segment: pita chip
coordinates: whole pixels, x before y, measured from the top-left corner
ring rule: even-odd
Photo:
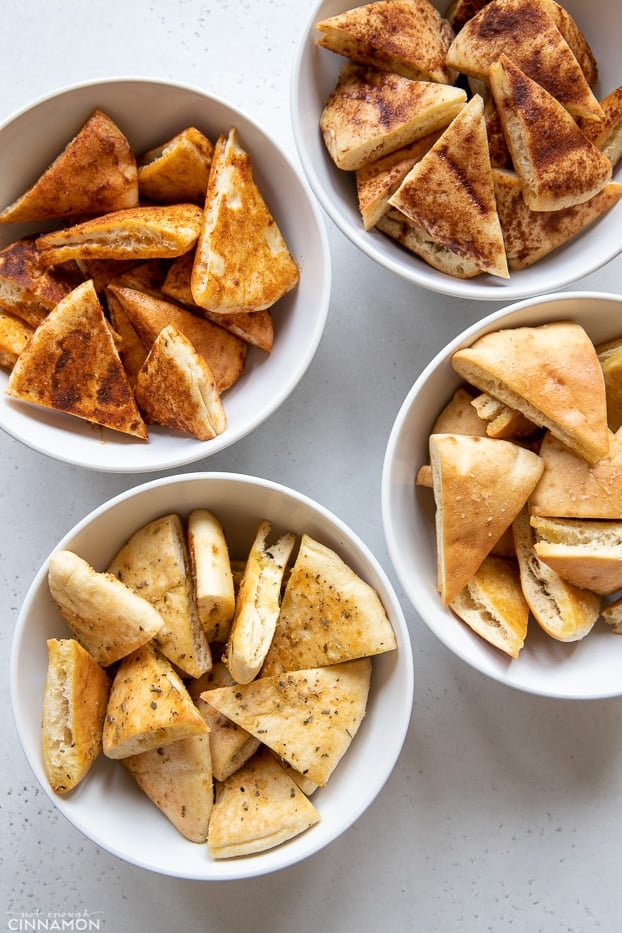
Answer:
[[[38,326],[51,310],[74,288],[83,280],[74,266],[54,268],[49,268],[42,263],[40,254],[35,245],[34,237],[24,237],[8,245],[0,251],[0,306],[32,327]]]
[[[469,279],[480,275],[482,270],[470,259],[462,256],[442,243],[422,227],[415,223],[402,212],[394,208],[390,208],[376,223],[377,229],[389,236],[406,249],[418,256],[431,266],[439,271],[457,278]]]
[[[150,149],[140,155],[137,160],[138,186],[141,199],[163,204],[188,203],[195,203],[202,206],[205,198],[214,146],[212,142],[194,126],[186,128],[161,145]]]
[[[531,515],[530,522],[535,534],[534,548],[539,559],[545,563],[563,579],[575,586],[602,595],[610,595],[622,589],[622,521],[556,518]]]
[[[12,369],[21,353],[34,333],[34,328],[22,320],[0,309],[0,367],[7,369]]]

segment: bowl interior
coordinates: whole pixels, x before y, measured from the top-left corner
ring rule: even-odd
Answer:
[[[335,86],[343,58],[317,46],[316,22],[353,7],[347,0],[321,0],[315,7],[307,23],[293,67],[291,91],[291,109],[294,134],[301,162],[310,184],[326,212],[339,229],[364,253],[390,271],[421,287],[447,295],[485,300],[510,301],[541,294],[560,288],[597,269],[617,255],[622,248],[622,205],[618,205],[589,230],[527,269],[513,272],[509,281],[485,275],[470,280],[459,280],[435,270],[413,254],[408,253],[379,231],[364,231],[358,211],[353,173],[341,171],[331,161],[320,134],[319,119],[329,94]],[[616,24],[620,20],[616,0],[595,0],[589,7],[581,0],[566,0],[564,5],[584,31],[599,63],[600,80],[595,92],[599,99],[615,89],[621,82]],[[444,13],[448,4],[433,0],[434,5]],[[614,177],[619,180],[622,176],[622,168],[619,164]]]
[[[284,401],[307,370],[323,333],[330,296],[330,258],[324,223],[312,195],[289,159],[253,121],[232,106],[197,90],[157,81],[129,79],[89,83],[65,90],[37,102],[0,126],[0,205],[12,203],[52,161],[96,106],[107,112],[127,136],[137,154],[163,142],[186,126],[194,125],[214,141],[220,133],[237,126],[241,143],[251,156],[255,178],[301,270],[300,284],[274,306],[275,342],[272,354],[250,347],[243,376],[223,397],[229,425],[225,432],[207,443],[153,426],[148,444],[111,431],[104,432],[72,416],[20,404],[4,395],[8,376],[0,371],[0,426],[15,438],[44,454],[81,466],[111,472],[139,472],[166,469],[195,461],[228,447],[259,425]],[[0,226],[0,247],[43,226],[39,224]]]
[[[382,482],[382,512],[387,544],[394,567],[408,597],[421,618],[443,643],[471,666],[499,681],[531,693],[566,698],[585,698],[622,695],[622,640],[614,638],[601,622],[580,642],[565,645],[547,636],[534,621],[530,623],[527,639],[518,659],[513,660],[487,643],[441,604],[436,587],[436,547],[433,497],[430,489],[415,487],[414,478],[419,465],[429,462],[428,439],[433,421],[461,382],[451,366],[451,355],[460,347],[469,345],[482,334],[505,327],[539,324],[555,320],[572,319],[582,324],[595,343],[612,339],[621,333],[622,297],[575,292],[560,296],[549,296],[536,302],[522,302],[491,315],[462,333],[435,357],[418,378],[402,404],[391,431],[384,462]]]
[[[151,482],[118,496],[86,517],[57,546],[73,549],[98,568],[105,567],[121,544],[144,523],[173,510],[185,515],[196,506],[211,509],[222,520],[232,555],[246,556],[260,519],[268,518],[276,530],[291,530],[299,535],[305,531],[335,550],[378,592],[396,632],[398,650],[375,658],[367,715],[354,741],[327,784],[312,797],[321,814],[321,822],[306,833],[274,849],[249,857],[220,861],[211,859],[205,846],[187,842],[138,789],[120,765],[101,756],[83,782],[66,798],[54,795],[46,780],[40,749],[40,718],[47,659],[46,638],[67,635],[67,627],[50,599],[45,564],[33,582],[20,613],[15,632],[11,665],[12,702],[18,733],[30,765],[50,799],[77,828],[98,845],[129,862],[163,874],[205,880],[223,880],[263,874],[292,864],[318,851],[347,829],[370,804],[386,781],[400,753],[409,724],[413,694],[412,656],[407,628],[400,605],[382,569],[368,549],[339,519],[308,498],[270,482],[232,474],[213,473],[179,476]]]

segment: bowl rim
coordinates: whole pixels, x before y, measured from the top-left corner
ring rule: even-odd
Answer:
[[[249,474],[220,471],[180,473],[150,480],[121,492],[93,509],[73,526],[52,549],[33,578],[21,605],[12,638],[10,657],[10,693],[12,713],[20,745],[33,774],[49,799],[68,821],[95,844],[126,862],[167,876],[209,881],[224,881],[264,875],[293,865],[320,851],[352,827],[383,789],[398,761],[409,730],[414,702],[414,664],[409,632],[402,606],[388,575],[369,547],[341,518],[311,497],[281,483]],[[130,856],[99,831],[94,832],[71,806],[71,800],[54,794],[46,779],[40,758],[27,737],[32,728],[31,719],[20,703],[26,676],[20,662],[24,636],[34,601],[45,584],[49,556],[59,549],[69,546],[82,532],[99,519],[135,497],[149,497],[153,491],[163,487],[177,488],[183,485],[216,485],[224,482],[235,488],[252,487],[265,494],[276,493],[315,512],[322,522],[327,521],[335,534],[345,539],[378,579],[388,614],[396,631],[398,648],[393,676],[398,676],[403,706],[391,726],[390,753],[379,761],[375,779],[363,790],[357,806],[345,820],[339,820],[331,830],[319,835],[297,848],[293,858],[287,843],[254,856],[233,860],[203,860],[201,871],[174,870]]]
[[[520,314],[523,310],[533,307],[542,307],[544,314],[547,306],[567,301],[599,301],[616,303],[622,309],[622,294],[589,290],[548,293],[537,298],[526,298],[496,310],[470,325],[454,337],[434,355],[417,377],[399,407],[389,434],[382,467],[381,484],[381,510],[384,535],[392,567],[409,603],[423,623],[444,646],[463,662],[492,680],[525,693],[553,699],[574,700],[607,699],[622,695],[622,678],[618,689],[613,690],[603,685],[598,689],[587,692],[562,690],[552,684],[537,685],[521,680],[515,680],[508,676],[509,668],[493,667],[471,656],[452,640],[451,630],[442,624],[444,609],[438,601],[438,620],[422,610],[416,586],[412,581],[407,564],[398,545],[393,523],[394,471],[396,456],[405,422],[414,409],[417,398],[430,377],[440,366],[448,362],[452,354],[459,348],[470,345],[474,337],[478,338],[498,328],[498,322]],[[508,327],[523,326],[508,320]],[[560,316],[552,320],[561,320]]]
[[[299,159],[310,186],[326,214],[347,239],[367,257],[385,269],[412,284],[441,295],[471,300],[505,302],[524,300],[561,289],[598,270],[616,258],[622,251],[622,238],[617,245],[613,242],[602,250],[586,268],[576,271],[576,263],[569,262],[563,275],[557,275],[549,285],[536,273],[530,285],[521,285],[520,273],[529,270],[517,270],[506,280],[483,274],[472,279],[460,279],[436,270],[417,256],[404,253],[404,257],[413,263],[397,260],[401,254],[398,244],[390,243],[387,251],[379,250],[374,246],[380,236],[384,246],[387,236],[377,231],[365,231],[362,225],[357,228],[339,209],[339,203],[329,195],[322,183],[307,143],[308,131],[303,126],[303,116],[300,101],[301,76],[307,57],[315,23],[319,12],[330,0],[316,0],[305,23],[293,59],[290,82],[290,115],[295,145]],[[344,11],[349,8],[345,0],[339,5]],[[591,231],[592,225],[588,225],[586,232]],[[575,241],[575,237],[569,241],[568,246]],[[437,0],[431,0],[438,7]]]
[[[324,216],[303,172],[284,146],[274,139],[251,114],[223,97],[191,84],[155,77],[133,75],[96,78],[66,84],[40,95],[13,112],[0,123],[0,133],[38,107],[62,98],[127,85],[168,89],[193,96],[207,104],[231,111],[232,121],[241,121],[262,140],[262,144],[277,154],[304,198],[310,224],[314,231],[317,260],[323,275],[315,278],[314,321],[296,358],[297,367],[288,367],[286,380],[244,424],[227,426],[225,432],[208,442],[201,442],[188,436],[179,435],[180,442],[154,462],[148,456],[133,452],[140,446],[124,436],[117,437],[119,457],[96,462],[88,446],[86,452],[74,451],[72,445],[54,445],[43,438],[31,437],[19,417],[16,424],[0,415],[0,428],[18,442],[43,455],[68,464],[107,473],[135,473],[142,474],[185,466],[223,451],[245,437],[268,420],[293,392],[308,370],[320,344],[327,322],[332,291],[332,259]],[[93,427],[67,416],[70,431],[85,432]],[[34,416],[46,420],[63,414],[35,407]],[[154,425],[150,434],[168,433]],[[254,354],[261,362],[263,350]],[[57,436],[62,439],[62,421]],[[304,275],[304,254],[300,274]],[[257,349],[248,345],[249,354]],[[295,293],[289,300],[297,301]]]

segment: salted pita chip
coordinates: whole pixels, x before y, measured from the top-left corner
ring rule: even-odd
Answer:
[[[237,130],[233,126],[228,133],[220,136],[215,146],[200,233],[196,249],[191,281],[194,302],[201,307],[216,313],[263,310],[271,307],[299,283],[299,269],[255,179],[251,159],[241,144]]]
[[[473,404],[474,395],[464,387],[459,387],[454,393],[450,401],[442,410],[435,420],[430,433],[435,434],[451,433],[478,436],[485,436],[487,424],[485,420],[481,418]]]
[[[126,374],[118,354],[112,334],[93,286],[90,280],[76,288],[60,301],[39,326],[20,355],[10,375],[6,390],[10,397],[72,415],[143,440],[147,439],[147,429],[139,412]]]
[[[303,533],[298,553],[285,588],[275,632],[262,669],[262,676],[300,669],[317,667],[386,652],[395,649],[395,635],[379,596],[337,553],[308,535]]]
[[[371,659],[363,658],[315,669],[301,670],[259,678],[248,684],[213,689],[201,694],[205,701],[259,739],[287,763],[320,786],[324,786],[352,742],[365,715],[371,672]]]
[[[454,34],[447,22],[429,0],[378,0],[335,15],[317,23],[319,32],[318,45],[358,63],[373,66],[415,80],[424,80],[452,84],[456,76],[446,65],[446,55]]]
[[[251,760],[223,783],[216,786],[216,795],[209,826],[208,846],[211,856],[216,859],[244,856],[270,849],[300,834],[320,820],[320,814],[268,750],[262,747]]]
[[[104,213],[134,207],[138,204],[138,189],[136,161],[128,141],[117,125],[102,110],[96,109],[75,136],[35,183],[15,201],[0,212],[0,223],[37,221],[55,218]]]
[[[347,62],[342,68],[336,85],[328,98],[320,118],[320,128],[325,145],[336,166],[345,170],[358,170],[382,157],[448,125],[466,102],[466,92],[456,87],[424,81],[417,81],[369,67]]]
[[[47,268],[42,262],[33,237],[25,237],[8,245],[0,251],[0,306],[32,327],[38,326],[51,310],[74,288],[80,283],[81,279],[76,267],[72,265],[56,268]]]
[[[600,595],[611,595],[622,588],[622,521],[587,520],[531,516],[530,522],[535,534],[534,549],[539,559],[546,564],[563,579],[573,585]]]
[[[214,796],[209,734],[192,736],[167,745],[120,759],[140,788],[187,840],[197,843],[206,843]]]
[[[486,437],[446,434],[430,436],[429,443],[436,511],[437,582],[443,605],[450,605],[473,576],[527,501],[542,473],[543,465],[538,455],[511,442]]]
[[[413,167],[389,202],[441,244],[490,274],[507,278],[508,273],[502,234],[497,213],[482,98],[475,95],[461,111],[423,157]],[[451,204],[451,210],[439,209],[442,204]]]
[[[522,413],[537,425],[547,428],[587,460],[594,462],[607,454],[609,446],[605,391],[602,371],[595,348],[583,327],[572,321],[560,321],[548,324],[504,329],[491,332],[476,340],[472,346],[460,349],[452,355],[452,367],[466,381]]]
[[[164,622],[159,612],[148,602],[111,574],[95,570],[87,561],[70,551],[61,549],[50,557],[48,567],[48,580],[51,596],[75,637],[89,653],[97,663],[107,666],[129,654],[149,641],[158,633]]]
[[[414,223],[400,211],[392,207],[376,222],[377,229],[389,236],[405,248],[422,259],[431,266],[439,271],[457,278],[469,279],[480,275],[482,270],[471,260],[462,256],[443,244],[422,227]]]
[[[148,643],[121,660],[112,684],[103,731],[103,752],[109,758],[118,759],[166,746],[183,739],[208,733],[208,728],[192,700],[183,682],[169,661]]]
[[[540,455],[544,465],[544,472],[529,501],[529,510],[532,515],[587,519],[622,519],[622,434],[610,434],[609,453],[593,464],[589,464],[585,459],[577,455],[550,433],[546,434],[540,446]]]
[[[486,433],[489,437],[504,439],[512,439],[531,436],[538,427],[520,412],[508,406],[486,393],[481,393],[472,400],[471,405],[486,425]]]
[[[191,202],[203,206],[214,147],[212,141],[196,128],[191,126],[186,128],[161,145],[143,152],[137,159],[138,185],[141,200],[151,201],[163,204],[170,204]]]

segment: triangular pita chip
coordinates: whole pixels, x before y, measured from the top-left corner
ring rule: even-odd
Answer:
[[[225,643],[228,636],[235,609],[235,590],[228,546],[223,527],[219,519],[207,509],[197,508],[190,512],[187,522],[187,540],[197,611],[209,642]]]
[[[416,80],[424,80],[452,84],[456,75],[446,67],[446,53],[455,34],[430,0],[378,0],[335,15],[317,23],[317,28],[321,34],[318,40],[319,45],[360,64],[369,65]]]
[[[250,157],[241,145],[237,130],[232,127],[228,134],[220,136],[215,146],[205,203],[202,226],[196,249],[191,281],[192,294],[196,304],[213,312],[227,313],[241,311],[254,311],[270,308],[299,282],[299,269],[271,212],[256,182]]]
[[[406,249],[418,256],[431,266],[439,271],[457,278],[468,279],[480,275],[482,270],[471,260],[460,255],[443,244],[422,227],[416,224],[404,214],[392,207],[376,223],[377,229],[389,236]]]
[[[385,652],[396,648],[395,634],[377,592],[365,581],[334,551],[305,533],[287,583],[275,632],[262,671],[262,676],[304,668],[312,668]]]
[[[609,453],[595,463],[590,464],[574,453],[552,434],[546,433],[540,447],[540,455],[544,464],[544,472],[529,501],[530,514],[556,517],[622,520],[622,433],[610,434]]]
[[[136,161],[128,141],[117,125],[102,110],[95,110],[80,130],[31,188],[0,213],[0,222],[25,222],[89,214],[98,214],[133,207],[138,204],[138,189]]]
[[[531,516],[530,522],[535,532],[534,548],[538,557],[563,579],[573,585],[600,595],[610,595],[622,589],[622,521],[556,518],[537,516]]]
[[[615,432],[622,426],[622,343],[616,345],[606,352],[597,347],[605,381],[605,386],[607,403],[608,423],[611,430]]]
[[[168,660],[147,644],[121,660],[112,684],[103,731],[103,751],[108,758],[118,759],[166,746],[185,738],[208,734],[208,728],[188,693],[184,683]]]
[[[111,560],[107,570],[148,601],[158,610],[164,621],[154,640],[161,653],[191,677],[198,677],[210,669],[212,661],[209,645],[197,614],[184,526],[178,514],[171,513],[154,520],[136,531]]]
[[[267,749],[262,748],[242,767],[225,782],[216,786],[216,795],[209,826],[208,847],[211,856],[216,859],[244,856],[270,849],[300,834],[320,820],[319,812],[288,775],[284,768]]]
[[[508,273],[502,234],[497,213],[482,98],[476,95],[459,113],[437,141],[408,174],[397,191],[390,199],[390,203],[444,246],[493,275],[508,278]]]
[[[579,64],[589,86],[593,88],[598,80],[598,66],[596,58],[584,34],[566,7],[554,0],[541,0],[543,8],[549,15],[570,47]]]
[[[341,70],[337,84],[329,96],[320,119],[320,127],[325,145],[336,166],[345,170],[357,170],[394,151],[408,145],[437,130],[446,127],[466,102],[466,92],[456,87],[424,81],[417,81],[369,67],[347,62]]]
[[[0,366],[10,370],[15,364],[19,356],[34,333],[34,328],[22,320],[0,309]]]
[[[67,267],[49,268],[42,263],[40,253],[35,246],[34,237],[25,237],[10,244],[0,251],[0,306],[33,327],[37,326],[58,303],[65,296],[83,280],[77,268],[71,264]]]
[[[491,65],[489,73],[490,84],[512,158],[514,168],[522,184],[524,198],[530,209],[551,211],[574,206],[587,201],[599,192],[611,178],[612,166],[610,161],[582,132],[571,115],[550,93],[529,77],[506,56],[502,54],[498,61]]]
[[[583,327],[574,321],[559,321],[548,324],[504,329],[491,332],[481,337],[471,346],[460,349],[453,354],[452,367],[466,381],[522,413],[537,425],[548,428],[565,443],[592,463],[607,455],[609,444],[604,378],[595,348]]]
[[[248,684],[212,689],[201,695],[203,699],[260,740],[290,765],[320,786],[324,786],[350,745],[365,715],[371,672],[371,659],[362,659],[318,668],[259,678]]]
[[[190,202],[203,206],[214,147],[211,141],[195,127],[188,127],[160,146],[152,148],[140,155],[137,160],[139,193],[142,200],[165,204],[185,203]]]
[[[455,33],[459,32],[468,20],[469,20],[487,4],[491,0],[452,0],[447,7],[445,17],[452,27]]]
[[[6,390],[7,394],[13,398],[67,413],[97,424],[143,439],[147,439],[147,430],[136,405],[132,391],[98,298],[90,280],[70,292],[43,321],[18,359],[11,373]]]
[[[450,605],[474,574],[525,504],[542,473],[543,464],[536,454],[511,442],[491,438],[449,434],[430,435],[429,443],[436,511],[437,584],[444,605]]]
[[[622,156],[622,86],[618,86],[600,102],[604,117],[601,121],[577,119],[578,125],[590,141],[594,143],[609,159],[615,167]]]

